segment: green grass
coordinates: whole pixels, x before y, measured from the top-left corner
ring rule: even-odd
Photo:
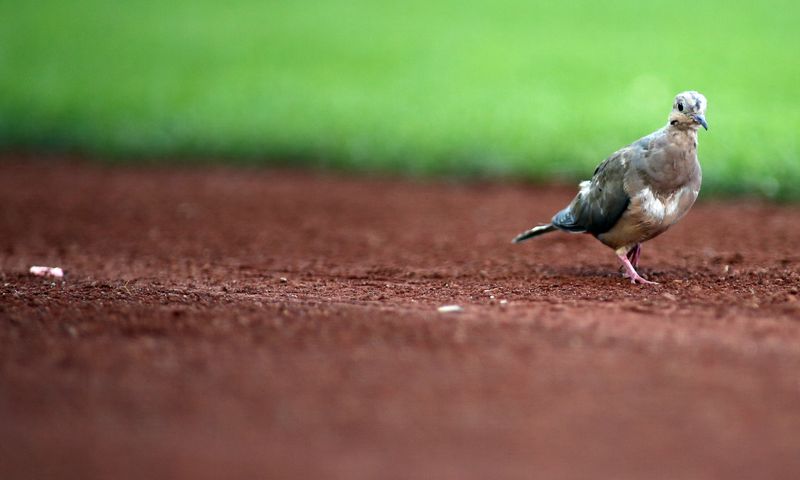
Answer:
[[[701,132],[700,149],[705,193],[755,193],[772,197],[800,198],[800,162],[797,138],[800,127],[800,4],[792,1],[733,4],[724,1],[600,2],[463,1],[459,0],[388,2],[371,0],[261,1],[29,0],[0,2],[0,149],[29,149],[82,152],[106,158],[217,158],[248,162],[282,162],[356,170],[399,172],[415,175],[444,174],[576,179],[589,175],[596,164],[614,150],[664,125],[675,92],[694,88],[708,96],[710,132]]]

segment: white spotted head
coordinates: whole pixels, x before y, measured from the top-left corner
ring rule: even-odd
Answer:
[[[691,129],[696,130],[701,126],[707,130],[708,126],[705,118],[705,114],[707,103],[705,96],[695,91],[687,91],[678,94],[675,98],[672,111],[669,117],[669,125],[681,129]]]

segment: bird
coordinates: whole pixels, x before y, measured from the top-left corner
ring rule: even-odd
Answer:
[[[706,97],[697,91],[686,91],[676,95],[666,126],[615,152],[597,166],[591,179],[580,183],[578,193],[567,207],[555,214],[549,223],[536,226],[518,235],[511,243],[517,243],[554,231],[590,234],[614,251],[624,270],[623,276],[635,284],[658,284],[641,276],[637,271],[643,243],[661,234],[683,217],[695,203],[702,183],[702,171],[697,156],[697,142],[699,127],[709,130],[705,116],[707,105]]]

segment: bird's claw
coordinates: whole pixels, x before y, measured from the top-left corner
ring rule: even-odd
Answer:
[[[650,281],[640,276],[636,271],[627,255],[623,253],[618,253],[618,257],[622,264],[626,272],[622,274],[624,278],[629,278],[632,284],[636,284],[638,282],[642,284],[648,284],[655,285],[659,283]]]
[[[635,284],[638,282],[643,284],[658,285],[659,285],[659,282],[651,281],[647,280],[642,277],[636,277],[632,279],[631,280],[631,284]]]
[[[637,274],[636,275],[632,277],[626,272],[627,273],[623,273],[623,277],[625,278],[629,278],[630,279],[632,284],[636,284],[638,282],[642,284],[658,285],[659,283],[660,282],[650,281],[644,278]]]

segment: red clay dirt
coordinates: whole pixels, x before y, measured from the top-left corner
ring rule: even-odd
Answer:
[[[556,233],[514,246],[508,241],[520,231],[548,218],[573,197],[574,187],[405,181],[268,170],[105,167],[78,162],[5,157],[0,170],[0,479],[67,478],[484,479],[488,478],[603,479],[800,478],[800,208],[749,201],[701,201],[678,226],[643,247],[643,274],[661,285],[635,287],[620,277],[614,254],[589,236]],[[63,282],[29,276],[30,265],[61,266],[67,271]],[[437,313],[445,303],[463,306],[462,313]]]

